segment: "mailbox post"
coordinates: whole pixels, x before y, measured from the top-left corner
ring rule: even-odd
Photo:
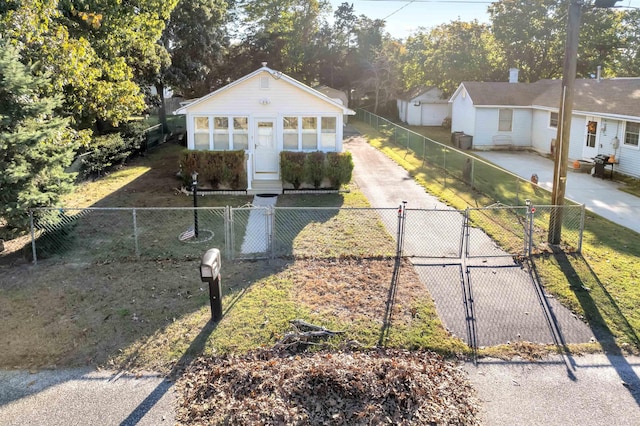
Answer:
[[[221,300],[222,296],[220,275],[221,261],[220,251],[216,248],[211,248],[202,257],[200,268],[200,274],[202,282],[207,282],[209,286],[209,295],[211,310],[211,319],[215,322],[222,320],[222,305]]]

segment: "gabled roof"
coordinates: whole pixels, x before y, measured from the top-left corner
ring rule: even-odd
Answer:
[[[186,114],[187,110],[192,107],[201,103],[205,102],[211,98],[223,92],[230,90],[234,87],[248,80],[261,73],[268,73],[275,78],[286,82],[312,95],[317,97],[330,104],[342,110],[344,114],[351,115],[355,115],[355,111],[353,111],[320,92],[306,85],[279,71],[276,71],[263,65],[262,67],[253,72],[242,77],[237,80],[198,99],[180,108],[173,113],[176,114]]]
[[[505,106],[522,107],[531,107],[536,106],[558,109],[561,95],[561,80],[541,80],[534,83],[482,82],[463,82],[452,96],[451,101],[465,88],[475,107]],[[640,117],[640,78],[615,78],[611,79],[576,79],[574,86],[574,99],[573,110],[587,113],[606,114],[630,117]]]
[[[411,101],[416,98],[421,96],[435,89],[441,96],[441,90],[434,86],[420,86],[422,87],[415,88],[404,93],[399,97],[400,100]],[[442,102],[447,103],[447,99],[443,99]]]

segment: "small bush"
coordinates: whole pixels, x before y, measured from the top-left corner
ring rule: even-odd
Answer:
[[[295,189],[299,189],[301,184],[305,181],[304,170],[305,161],[307,154],[303,152],[296,152],[284,151],[280,153],[280,159],[281,179],[285,182],[292,184]]]
[[[243,150],[233,151],[202,151],[184,150],[180,156],[179,165],[181,172],[181,177],[184,185],[188,187],[192,186],[192,180],[191,175],[194,170],[198,172],[198,182],[204,186],[209,186],[213,189],[221,189],[226,188],[234,190],[243,190],[247,188],[247,180],[245,164],[245,154]]]
[[[341,152],[328,152],[326,158],[327,158],[326,165],[326,174],[333,188],[339,189],[341,185],[349,183],[352,177],[352,173],[354,166],[351,153],[347,152],[339,153]]]
[[[139,151],[141,140],[137,137],[124,137],[119,133],[114,133],[110,134],[94,137],[90,147],[91,152],[82,159],[81,172],[83,176],[99,175],[111,168],[123,164],[130,156]]]
[[[305,159],[304,166],[304,171],[305,181],[313,184],[314,188],[319,189],[325,176],[325,153],[318,151],[307,154]]]

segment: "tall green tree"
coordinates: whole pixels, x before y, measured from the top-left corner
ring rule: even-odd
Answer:
[[[68,120],[55,116],[54,111],[59,104],[59,99],[41,96],[39,92],[48,83],[42,78],[34,77],[20,61],[16,49],[0,39],[0,171],[0,215],[6,222],[10,229],[25,229],[28,220],[27,209],[33,207],[55,205],[61,195],[71,189],[74,176],[64,172],[64,168],[72,161],[76,143],[74,133],[68,126]]]
[[[188,98],[201,96],[210,92],[212,88],[220,84],[216,79],[215,71],[221,67],[224,56],[227,52],[229,37],[226,25],[229,19],[230,2],[225,0],[180,0],[179,4],[173,11],[161,38],[161,43],[169,54],[171,64],[164,69],[156,83],[159,94],[164,85],[168,84],[176,91]]]
[[[567,15],[569,1],[545,0],[501,0],[491,4],[488,9],[490,16],[493,34],[504,53],[508,67],[520,68],[521,81],[532,82],[547,78],[558,78],[562,76],[562,70],[566,37]],[[620,60],[621,50],[625,45],[624,35],[625,31],[625,17],[628,13],[611,9],[595,8],[587,4],[583,8],[580,28],[577,69],[576,73],[578,77],[588,77],[595,73],[598,64],[610,75],[615,75],[615,69]]]
[[[446,97],[451,95],[462,81],[493,81],[506,74],[504,63],[488,26],[477,21],[465,22],[459,20],[438,26],[426,32],[418,33],[407,40],[407,61],[404,66],[404,74],[416,87],[422,85],[432,85],[441,89]],[[411,79],[412,73],[416,73],[420,79]]]
[[[246,1],[240,4],[243,18],[243,35],[241,44],[232,50],[233,56],[229,59],[235,63],[246,64],[243,72],[256,69],[260,62],[268,62],[269,66],[282,71],[306,83],[312,83],[316,80],[318,72],[318,35],[322,27],[324,17],[329,11],[329,3],[324,0],[310,0],[302,2],[295,0],[266,0],[262,1]]]
[[[59,111],[72,119],[72,124],[75,128],[101,131],[105,125],[116,125],[144,109],[144,96],[138,84],[144,84],[146,75],[154,73],[149,70],[158,69],[161,57],[155,46],[176,0],[130,0],[125,2],[118,0],[37,0],[27,1],[10,0],[5,3],[5,11],[0,19],[0,29],[3,35],[18,47],[22,63],[34,65],[34,71],[40,75],[51,75],[49,93],[63,93],[63,101]]]

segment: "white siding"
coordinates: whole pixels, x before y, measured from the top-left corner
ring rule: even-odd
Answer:
[[[452,132],[461,131],[469,135],[474,135],[474,140],[473,142],[475,146],[475,127],[476,119],[475,110],[473,103],[468,94],[464,94],[465,89],[463,87],[458,94],[453,100],[451,107],[452,129],[451,127]]]
[[[531,137],[532,147],[534,150],[542,154],[551,154],[551,141],[557,137],[557,129],[549,126],[549,121],[550,111],[546,110],[533,110],[532,119]]]
[[[476,127],[473,142],[474,147],[479,149],[488,148],[495,146],[506,146],[526,148],[531,146],[531,139],[530,132],[532,121],[532,111],[528,109],[504,108],[513,110],[511,131],[499,131],[498,126],[499,108],[492,108],[476,108]]]
[[[586,127],[586,117],[582,115],[575,115],[575,113],[572,117],[570,135],[570,142],[568,156],[569,159],[583,159],[583,147],[585,143],[585,139],[586,135],[585,133]]]
[[[615,170],[634,177],[640,178],[640,149],[633,147],[625,146],[623,142],[624,138],[624,124],[620,122],[620,128],[618,133],[618,137],[620,141],[618,151],[619,155],[618,158],[619,164],[615,166]],[[607,133],[609,133],[609,129],[607,129]],[[610,138],[613,138],[613,133]]]
[[[199,104],[189,108],[189,113],[194,114],[202,113],[238,115],[271,116],[277,116],[280,112],[284,115],[307,114],[317,114],[329,112],[343,113],[338,107],[332,105],[309,93],[305,92],[281,79],[275,79],[266,72],[262,72],[228,90],[224,91]],[[260,89],[261,77],[269,75],[269,89]],[[268,101],[268,103],[261,103],[261,101]]]

